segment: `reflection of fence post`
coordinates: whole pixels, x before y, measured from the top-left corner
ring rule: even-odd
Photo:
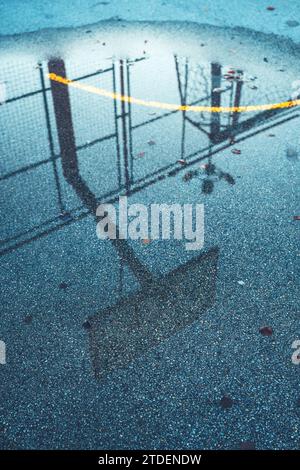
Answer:
[[[126,110],[125,103],[124,99],[121,102],[121,113],[122,127],[123,137],[122,135],[123,145],[124,166],[125,172],[125,183],[126,191],[128,192],[130,188],[129,160],[128,159],[129,155],[128,148],[127,123],[127,119],[126,119],[129,114]],[[122,96],[126,96],[125,87],[125,70],[126,63],[122,60],[120,60],[120,91]]]
[[[214,92],[213,89],[221,87],[221,65],[217,63],[212,63],[211,66],[211,107],[220,107],[221,103],[221,93],[218,91]],[[220,126],[220,113],[211,113],[210,134],[211,141],[216,144],[219,140]]]
[[[78,164],[76,150],[75,138],[72,120],[71,107],[69,93],[69,88],[64,84],[51,80],[51,91],[53,100],[55,116],[61,155],[63,172],[65,177],[69,182],[73,180],[73,178],[78,176]],[[48,65],[49,73],[53,73],[59,76],[66,77],[66,71],[64,61],[61,59],[50,59]]]

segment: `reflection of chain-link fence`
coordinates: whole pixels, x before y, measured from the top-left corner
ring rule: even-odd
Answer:
[[[278,116],[279,112],[265,112],[255,113],[249,117],[230,113],[213,115],[209,113],[189,114],[184,112],[133,106],[127,103],[101,97],[70,87],[66,87],[70,108],[70,120],[65,131],[74,137],[77,170],[97,200],[105,201],[114,200],[121,191],[133,192],[182,170],[177,160],[184,157],[190,164],[207,153],[211,155],[213,143],[218,143]],[[67,126],[63,111],[60,117],[54,105],[53,87],[47,75],[49,66],[46,62],[39,64],[15,61],[2,64],[0,75],[0,121],[1,131],[0,188],[2,195],[3,228],[1,234],[2,253],[28,242],[83,217],[89,210],[75,192],[70,190],[62,164],[62,128]],[[218,64],[198,65],[176,56],[160,61],[143,57],[135,60],[123,61],[106,60],[100,63],[66,61],[64,65],[66,77],[116,93],[173,103],[214,105],[237,106],[241,101],[241,95],[248,104],[254,103],[256,90],[251,89],[237,81],[232,82],[224,81],[222,68]],[[268,100],[285,98],[279,89],[268,89]],[[165,75],[167,80],[159,79]],[[60,102],[59,95],[56,104]]]
[[[15,172],[26,171],[27,167],[38,164],[50,157],[50,155],[43,102],[43,94],[40,69],[21,63],[16,63],[14,69],[11,64],[6,68],[3,67],[1,71],[1,79],[6,83],[6,103],[1,106],[0,111],[1,141],[0,145],[1,153],[0,172],[1,178],[6,178]]]
[[[2,63],[0,76],[1,90],[0,122],[1,132],[0,186],[2,194],[3,227],[1,233],[2,254],[42,235],[50,232],[81,217],[88,210],[74,192],[70,191],[63,172],[61,157],[61,145],[59,133],[65,119],[63,115],[60,120],[54,108],[51,84],[47,74],[49,65],[45,62],[40,64],[16,61]],[[72,115],[69,130],[75,135],[75,150],[81,175],[89,183],[89,188],[99,200],[110,198],[117,194],[124,188],[128,190],[133,180],[133,160],[131,118],[131,109],[123,109],[120,103],[77,90],[70,87],[68,91]],[[120,65],[119,61],[105,61],[96,64],[85,61],[81,63],[66,61],[65,68],[68,78],[114,92],[130,93],[129,72],[139,59]],[[138,127],[146,125],[152,119],[148,116]]]
[[[53,230],[72,219],[72,212],[77,215],[82,203],[75,198],[69,196],[61,168],[59,139],[57,133],[57,124],[52,99],[49,79],[47,77],[48,68],[47,63],[39,64],[18,62],[2,64],[0,80],[6,87],[1,89],[2,95],[0,110],[1,139],[0,146],[1,155],[0,166],[0,186],[3,202],[2,207],[3,215],[2,220],[6,222],[1,234],[2,244],[4,252],[11,247],[20,245],[42,233]],[[114,124],[114,102],[106,103],[106,113],[96,112],[97,104],[88,94],[79,97],[74,93],[71,97],[74,116],[73,121],[76,134],[76,148],[82,159],[91,148],[101,141],[116,139],[116,130]],[[113,65],[101,70],[94,64],[85,64],[86,72],[80,77],[72,75],[75,79],[97,84],[112,90],[113,86]],[[34,193],[38,194],[43,200],[36,201]],[[23,218],[15,215],[23,211]],[[3,96],[5,90],[5,101]]]

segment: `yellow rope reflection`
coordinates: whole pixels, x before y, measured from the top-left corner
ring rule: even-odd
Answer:
[[[300,99],[276,103],[266,104],[227,107],[223,106],[218,107],[194,105],[181,105],[156,101],[149,101],[108,91],[104,89],[76,82],[52,73],[48,74],[49,79],[69,86],[112,99],[151,108],[155,108],[167,110],[173,110],[193,112],[225,113],[238,112],[238,113],[245,112],[290,108],[295,107],[300,105]]]

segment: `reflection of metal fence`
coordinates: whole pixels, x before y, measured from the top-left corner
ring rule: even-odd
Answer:
[[[50,84],[47,78],[46,63],[31,67],[25,66],[13,68],[9,67],[2,75],[8,84],[8,98],[5,104],[0,107],[0,121],[2,129],[0,179],[3,198],[9,193],[8,186],[13,189],[15,185],[23,188],[22,193],[26,193],[26,189],[33,181],[47,178],[48,184],[38,185],[40,190],[48,191],[54,206],[51,210],[41,208],[36,224],[34,219],[31,224],[24,231],[20,230],[17,223],[10,227],[10,232],[0,238],[4,253],[42,235],[50,232],[70,222],[78,216],[82,215],[82,204],[75,206],[67,200],[64,179],[61,172],[60,153],[57,134],[56,122],[51,95]],[[90,104],[83,100],[74,100],[74,109],[76,126],[82,126],[82,130],[76,134],[82,138],[76,144],[76,151],[83,153],[87,148],[91,148],[101,142],[111,139],[116,141],[116,130],[114,126],[113,133],[105,128],[105,121],[100,122],[98,126],[90,112]],[[111,67],[80,76],[77,80],[90,80],[100,77],[108,77],[104,86],[111,86],[114,82],[114,69],[112,65]],[[24,203],[23,194],[19,194],[18,209],[20,212]],[[111,115],[114,116],[114,103],[111,102]],[[8,206],[14,202],[11,198],[6,202]],[[102,134],[102,136],[93,138],[93,134]],[[32,190],[39,189],[33,184]],[[97,113],[98,119],[102,113]],[[13,205],[7,211],[12,211]],[[53,216],[48,219],[47,214]]]
[[[236,137],[254,127],[265,125],[271,126],[279,124],[278,116],[285,115],[280,119],[292,119],[296,110],[281,110],[261,112],[242,119],[238,116],[202,115],[190,117],[186,112],[173,111],[168,112],[131,109],[131,104],[104,99],[96,99],[93,95],[69,88],[70,112],[69,126],[74,134],[74,152],[81,177],[85,180],[96,201],[114,201],[122,190],[132,193],[183,170],[176,158],[185,158],[188,166],[229,146],[227,140],[232,134]],[[14,249],[86,216],[91,211],[76,194],[70,194],[62,166],[62,141],[59,136],[64,118],[54,109],[53,88],[47,77],[48,68],[51,64],[42,63],[37,65],[19,62],[4,65],[0,73],[0,82],[6,82],[7,102],[0,106],[0,118],[1,132],[0,189],[2,193],[4,218],[13,215],[6,224],[6,230],[1,237],[2,254]],[[207,69],[199,66],[190,71],[188,62],[175,57],[172,61],[172,80],[165,92],[171,88],[183,104],[206,103],[216,105],[226,96],[229,104],[238,105],[241,98],[242,86],[233,85],[223,94],[212,92],[220,83],[221,65],[211,64]],[[144,57],[130,61],[114,61],[107,67],[107,61],[101,69],[98,64],[78,64],[66,62],[65,66],[67,77],[126,95],[135,94],[143,76],[156,64]],[[168,150],[163,158],[152,158],[149,148],[156,143],[153,135],[162,119],[169,134],[161,132],[165,137],[164,145]],[[191,126],[199,135],[199,146],[192,149],[187,146],[187,126]],[[25,203],[34,206],[24,223],[24,216],[16,221],[15,215]],[[28,199],[24,200],[25,189],[20,192],[20,188],[27,188]],[[43,201],[36,201],[36,194],[43,195]],[[141,147],[141,135],[143,135],[145,148]],[[154,91],[146,89],[146,95]]]

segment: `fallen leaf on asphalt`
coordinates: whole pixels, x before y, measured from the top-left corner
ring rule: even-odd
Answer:
[[[230,184],[233,185],[235,184],[235,181],[233,177],[228,173],[223,173],[222,176],[225,180],[226,181]]]
[[[27,324],[28,324],[32,323],[33,317],[32,315],[27,315],[24,319],[24,323]]]
[[[145,156],[145,152],[140,152],[137,154],[137,158],[141,158]]]
[[[224,409],[228,409],[232,407],[233,405],[233,401],[230,397],[226,396],[223,396],[221,400],[220,401],[220,406]]]
[[[193,177],[193,173],[191,172],[186,173],[183,177],[183,180],[187,182],[188,181],[190,181]]]
[[[69,287],[67,283],[63,281],[63,283],[62,281],[59,285],[59,288],[64,290],[68,288]]]
[[[271,336],[273,333],[273,329],[269,326],[264,326],[260,328],[259,331],[263,336]]]
[[[91,323],[87,320],[85,320],[82,325],[84,329],[90,329],[91,327]]]

